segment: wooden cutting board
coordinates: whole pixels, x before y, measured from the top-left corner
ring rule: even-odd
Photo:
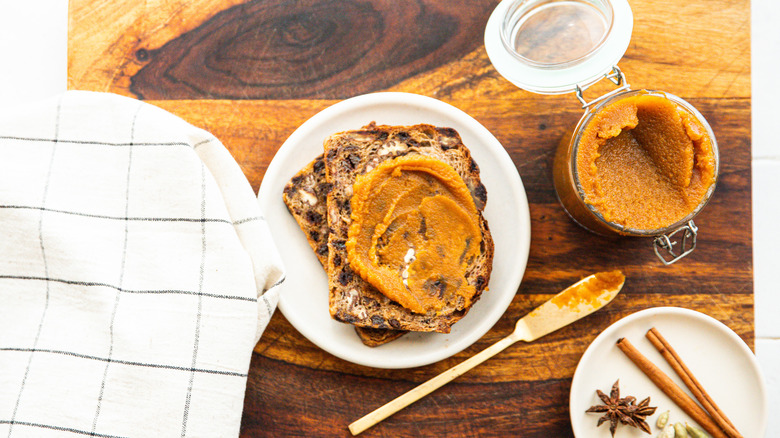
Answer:
[[[485,21],[498,1],[397,0],[304,1],[129,0],[111,1],[71,0],[69,14],[68,87],[72,89],[108,91],[146,100],[214,133],[232,153],[257,191],[269,162],[285,139],[306,119],[339,100],[374,91],[405,91],[435,97],[466,111],[489,129],[507,149],[526,187],[532,220],[531,252],[525,277],[510,308],[493,329],[472,347],[436,364],[408,370],[378,370],[351,364],[324,352],[302,337],[278,311],[257,347],[251,363],[242,424],[242,436],[347,436],[347,425],[370,410],[470,356],[508,334],[517,319],[567,285],[592,272],[620,268],[629,277],[623,293],[606,309],[535,343],[512,348],[368,432],[365,436],[494,436],[563,437],[572,435],[568,412],[568,393],[576,364],[589,343],[610,324],[640,309],[662,305],[687,307],[707,313],[733,328],[749,345],[753,346],[753,285],[752,278],[749,0],[710,0],[694,2],[671,0],[631,0],[635,20],[632,41],[620,65],[634,88],[661,89],[682,97],[698,108],[713,126],[721,152],[721,174],[713,200],[695,220],[700,229],[697,249],[691,256],[668,268],[657,260],[647,239],[597,237],[574,224],[557,203],[551,179],[551,160],[557,142],[582,114],[574,95],[542,96],[519,90],[502,78],[490,64],[482,44]],[[600,84],[592,88],[594,97],[610,87]]]

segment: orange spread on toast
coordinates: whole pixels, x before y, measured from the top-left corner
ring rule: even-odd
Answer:
[[[385,161],[368,173],[357,177],[353,187],[351,222],[346,245],[350,267],[387,297],[413,312],[421,314],[440,311],[446,303],[462,297],[468,306],[476,291],[466,280],[466,270],[474,257],[480,254],[481,232],[479,216],[471,194],[461,177],[451,166],[440,160],[427,156],[412,154]]]

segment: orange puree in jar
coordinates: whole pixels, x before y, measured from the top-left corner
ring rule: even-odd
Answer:
[[[481,233],[478,213],[470,192],[459,174],[448,164],[435,158],[419,155],[406,155],[382,163],[369,173],[358,176],[353,187],[351,223],[346,244],[350,266],[363,278],[385,295],[415,313],[425,313],[442,310],[443,304],[461,296],[468,305],[477,290],[466,282],[466,270],[470,261],[480,253]]]
[[[586,203],[592,205],[608,221],[632,229],[651,230],[664,228],[686,217],[705,199],[708,190],[715,180],[715,159],[712,142],[703,126],[693,116],[663,96],[640,94],[621,99],[606,106],[593,116],[580,137],[576,159],[577,173]]]

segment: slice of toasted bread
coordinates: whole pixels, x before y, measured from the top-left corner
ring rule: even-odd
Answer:
[[[288,209],[306,236],[309,243],[322,265],[326,267],[328,255],[328,239],[327,208],[326,203],[330,185],[325,178],[325,166],[322,154],[302,169],[288,182],[283,191],[283,200]]]
[[[326,173],[322,154],[297,173],[285,187],[283,193],[283,199],[288,209],[306,236],[311,247],[323,267],[327,270],[328,248],[327,243],[329,234],[327,220],[327,194],[330,189],[330,185],[326,180]],[[357,335],[365,345],[373,347],[381,345],[396,339],[403,335],[406,331],[386,329],[377,329],[361,327],[355,327]]]
[[[331,188],[327,196],[329,234],[328,240],[329,305],[331,314],[335,319],[364,327],[419,331],[449,332],[452,325],[467,313],[469,306],[462,297],[456,301],[446,303],[439,312],[431,311],[425,314],[414,313],[388,298],[354,272],[349,265],[346,246],[351,218],[351,195],[356,177],[371,171],[383,161],[410,154],[420,154],[444,161],[455,169],[471,192],[478,210],[482,238],[479,255],[470,261],[465,280],[477,289],[472,302],[476,301],[487,286],[492,268],[493,242],[486,222],[481,213],[487,199],[486,190],[479,177],[479,169],[457,132],[450,128],[438,128],[430,125],[400,126],[378,126],[373,123],[361,129],[334,134],[325,141],[325,167]]]

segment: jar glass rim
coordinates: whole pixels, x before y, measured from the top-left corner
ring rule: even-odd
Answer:
[[[603,47],[613,29],[615,19],[611,0],[515,0],[508,8],[506,14],[500,24],[499,33],[502,44],[508,53],[517,60],[531,67],[554,70],[568,68],[581,63],[590,58]],[[600,39],[586,52],[572,59],[558,62],[549,62],[534,60],[518,52],[513,42],[514,30],[526,20],[546,8],[559,7],[566,4],[579,4],[589,7],[604,19],[605,27]]]
[[[704,208],[711,198],[717,184],[720,166],[719,151],[716,139],[711,127],[702,114],[692,105],[678,96],[662,91],[641,89],[643,90],[629,90],[617,94],[587,110],[576,125],[571,141],[572,146],[569,167],[572,175],[576,193],[580,200],[595,217],[606,226],[621,234],[640,236],[657,236],[668,233],[679,228],[689,222]],[[701,123],[710,139],[714,160],[714,178],[712,183],[708,188],[699,204],[688,214],[679,220],[665,227],[656,229],[639,229],[627,227],[617,223],[606,220],[603,215],[591,204],[585,201],[585,194],[580,183],[577,163],[578,145],[585,128],[594,114],[609,104],[621,99],[639,94],[665,97],[695,117],[697,121]]]

